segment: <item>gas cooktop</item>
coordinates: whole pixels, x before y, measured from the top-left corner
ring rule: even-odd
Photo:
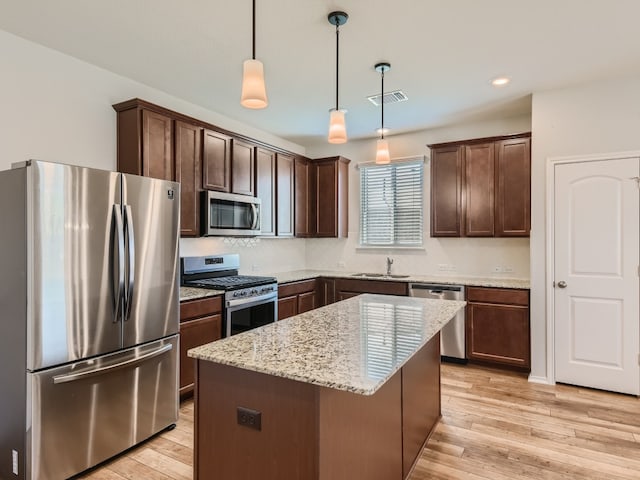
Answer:
[[[258,276],[238,275],[239,261],[239,256],[236,254],[225,254],[200,257],[185,257],[181,258],[181,285],[203,288],[227,291],[235,290],[277,283],[277,279],[273,277]]]
[[[203,278],[184,281],[184,285],[196,287],[228,291],[243,288],[269,284],[277,282],[276,278],[272,277],[237,275],[231,275],[219,277]]]

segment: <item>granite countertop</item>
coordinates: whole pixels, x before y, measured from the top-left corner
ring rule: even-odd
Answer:
[[[322,276],[327,277],[388,281],[405,282],[437,283],[446,284],[457,284],[469,286],[473,286],[505,288],[530,289],[530,279],[495,277],[457,276],[433,275],[410,275],[398,277],[376,276],[354,276],[357,272],[334,271],[324,270],[297,270],[295,271],[284,272],[272,274],[268,273],[264,274],[276,277],[279,283],[286,283],[314,278]]]
[[[189,350],[190,357],[359,394],[372,395],[452,318],[465,302],[382,295],[363,294],[240,334]]]
[[[183,301],[199,299],[224,294],[225,292],[221,290],[215,290],[193,287],[180,286],[179,299]]]
[[[357,272],[334,271],[328,270],[313,270],[300,270],[276,273],[261,273],[262,276],[272,276],[276,278],[278,283],[281,284],[323,277],[357,279],[403,282],[437,283],[446,284],[457,284],[469,286],[521,289],[530,289],[530,283],[528,279],[489,277],[430,275],[410,275],[398,277],[374,276],[354,276]],[[224,294],[224,291],[180,286],[180,301],[192,300]]]

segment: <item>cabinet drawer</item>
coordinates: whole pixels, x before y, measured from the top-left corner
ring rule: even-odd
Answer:
[[[514,305],[529,306],[529,290],[472,287],[467,287],[467,301],[472,302],[492,303]]]
[[[181,302],[180,305],[180,322],[208,315],[222,312],[222,296],[217,296]]]
[[[305,280],[296,282],[288,283],[283,284],[278,286],[278,293],[279,297],[287,297],[298,294],[308,292],[315,291],[317,287],[317,282],[315,278],[311,280]]]

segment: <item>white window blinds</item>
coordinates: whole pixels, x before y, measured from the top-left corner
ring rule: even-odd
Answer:
[[[417,160],[383,165],[363,165],[360,169],[361,189],[360,210],[360,244],[368,246],[422,246],[423,224],[423,160]]]

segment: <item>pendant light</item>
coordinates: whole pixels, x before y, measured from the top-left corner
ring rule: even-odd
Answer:
[[[375,164],[388,164],[390,161],[390,156],[388,142],[384,137],[385,128],[384,125],[384,73],[390,70],[390,64],[383,62],[375,65],[375,70],[381,74],[381,92],[380,96],[381,108],[381,118],[380,137],[377,141],[376,159]]]
[[[247,108],[254,109],[261,109],[267,107],[268,103],[265,84],[263,63],[256,59],[255,50],[256,41],[255,43],[255,19],[256,5],[255,0],[253,0],[252,21],[252,59],[244,60],[243,71],[243,75],[241,101],[241,105]]]
[[[346,111],[339,108],[339,27],[347,22],[348,14],[341,11],[333,11],[328,16],[328,22],[336,27],[336,107],[330,111],[330,118],[328,138],[328,143],[338,144],[347,143],[347,137],[345,119],[345,115]]]

